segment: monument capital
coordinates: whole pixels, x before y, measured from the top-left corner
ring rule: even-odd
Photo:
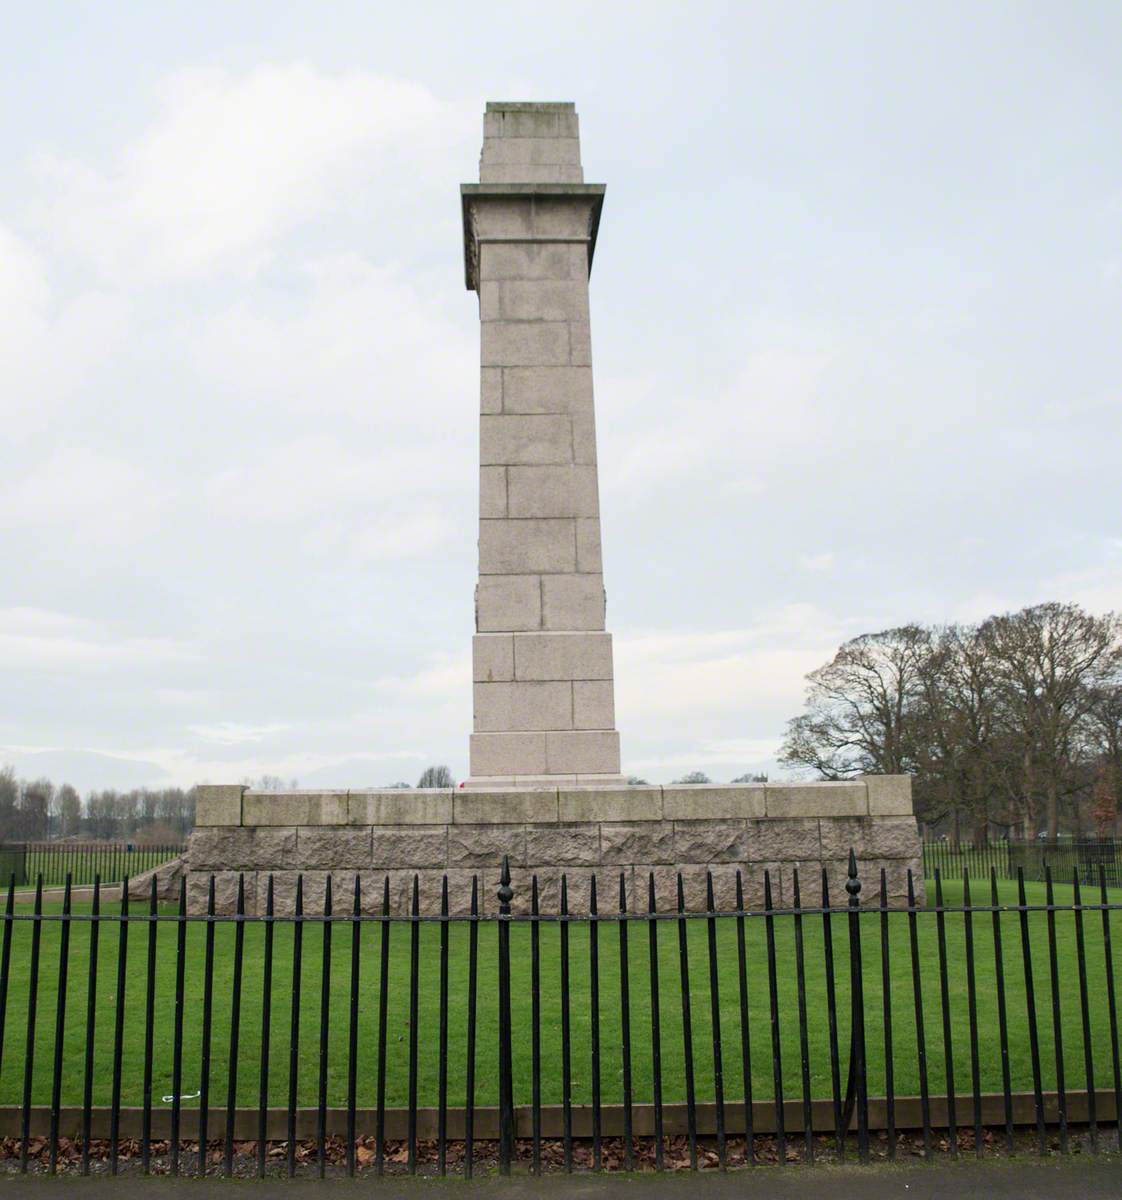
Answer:
[[[478,291],[478,262],[480,241],[544,240],[550,233],[550,217],[556,224],[565,208],[579,214],[583,213],[584,231],[569,235],[572,240],[586,245],[589,275],[592,265],[606,185],[554,183],[534,184],[476,184],[461,184],[465,272],[465,283],[468,290]],[[508,218],[513,209],[511,201],[530,197],[529,229],[513,233],[501,231],[504,214]],[[565,235],[557,233],[554,240]]]

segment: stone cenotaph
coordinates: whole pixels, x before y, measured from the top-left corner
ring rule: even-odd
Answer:
[[[619,739],[614,720],[612,643],[605,624],[589,316],[589,278],[605,187],[583,182],[577,120],[572,104],[488,104],[478,184],[462,185],[466,285],[478,294],[481,328],[479,577],[473,650],[474,731],[470,737],[471,787],[621,784]]]
[[[241,879],[249,912],[263,908],[266,879],[274,879],[276,913],[292,912],[297,876],[303,875],[305,912],[321,908],[329,875],[336,893],[349,895],[357,873],[367,909],[377,908],[388,875],[394,911],[405,911],[415,874],[426,912],[438,906],[442,876],[448,876],[452,911],[465,911],[475,875],[485,909],[493,904],[502,857],[510,859],[517,908],[528,902],[530,875],[538,877],[543,912],[556,907],[561,873],[568,874],[573,911],[580,911],[592,876],[615,897],[622,874],[630,905],[644,904],[651,874],[660,904],[671,906],[682,874],[688,908],[703,908],[708,872],[720,907],[733,907],[737,871],[749,905],[761,902],[764,870],[770,870],[776,903],[790,902],[794,871],[814,877],[827,866],[841,898],[848,849],[858,854],[866,901],[878,897],[883,868],[890,900],[904,898],[908,868],[922,888],[920,850],[908,776],[882,776],[830,783],[627,786],[622,776],[614,707],[612,642],[606,630],[589,323],[589,280],[606,187],[583,180],[577,115],[571,103],[489,103],[486,108],[479,182],[461,186],[466,286],[477,293],[481,326],[479,571],[473,643],[474,728],[470,736],[470,777],[460,789],[263,791],[239,785],[201,785],[186,860],[189,909],[201,911],[213,875],[219,911],[231,911]]]

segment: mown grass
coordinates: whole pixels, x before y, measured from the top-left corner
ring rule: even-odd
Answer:
[[[146,959],[150,928],[157,944],[153,1095],[158,1108],[172,1087],[176,930],[172,923],[129,923],[124,1015],[123,1103],[142,1103]],[[897,1095],[919,1093],[918,1058],[907,916],[895,913],[888,918],[895,1083]],[[682,993],[677,923],[658,923],[663,1099],[684,1100]],[[599,930],[601,1096],[606,1104],[621,1099],[622,1063],[619,924],[602,919]],[[254,923],[245,928],[237,1092],[239,1105],[257,1104],[261,1055],[264,930]],[[15,922],[0,1076],[0,1105],[18,1104],[23,1093],[31,923]],[[63,1049],[62,1103],[81,1103],[85,1052],[90,923],[72,922]],[[408,1098],[410,929],[392,927],[388,986],[387,1104],[403,1106]],[[302,939],[297,1104],[315,1105],[318,1088],[323,926],[307,925]],[[823,918],[806,915],[803,928],[809,1067],[814,1096],[831,1094]],[[439,928],[424,923],[419,936],[418,1094],[421,1105],[436,1104],[439,1061]],[[698,1099],[713,1097],[714,1063],[706,921],[694,918],[685,923],[695,1074]],[[752,1088],[758,1100],[773,1095],[765,920],[746,919]],[[648,925],[638,921],[628,924],[632,1073],[636,1101],[652,1096],[651,1007]],[[275,931],[268,1089],[270,1104],[287,1104],[293,977],[293,925],[278,921]],[[346,1101],[352,927],[333,926],[328,1010],[328,1103]],[[774,918],[783,1089],[789,1098],[802,1094],[794,918]],[[361,1107],[375,1104],[380,930],[367,922],[360,927],[357,1101]],[[1002,1085],[992,919],[988,913],[973,916],[982,1089],[997,1092]],[[718,994],[726,1098],[742,1096],[739,978],[735,919],[717,921]],[[1074,914],[1055,915],[1061,1025],[1068,1088],[1086,1086]],[[559,928],[544,922],[541,928],[542,1098],[548,1104],[562,1101]],[[1013,1090],[1032,1089],[1020,915],[1006,912],[1001,917]],[[477,1104],[497,1100],[497,949],[494,923],[479,926]],[[119,924],[103,923],[95,991],[94,1104],[110,1103]],[[469,927],[460,921],[449,926],[448,1102],[462,1105],[465,1085]],[[573,1099],[587,1103],[591,1093],[590,949],[588,924],[570,930]],[[32,1095],[35,1103],[49,1103],[55,1038],[60,923],[43,924]],[[226,1101],[235,933],[230,923],[218,923],[215,930],[214,1001],[210,1080],[212,1104]],[[1101,915],[1090,911],[1083,918],[1094,1077],[1100,1088],[1113,1084]],[[936,1095],[946,1090],[936,915],[924,911],[917,920],[930,1087]],[[971,1087],[964,916],[950,912],[945,918],[953,1068],[959,1093]],[[884,1094],[884,1040],[879,916],[871,911],[860,918],[870,1094]],[[186,939],[182,1092],[188,1097],[200,1089],[205,927],[191,922]],[[515,1102],[529,1101],[531,1045],[530,930],[525,923],[511,927]],[[1044,1087],[1054,1086],[1056,1071],[1046,913],[1028,915]],[[834,916],[834,953],[842,1080],[848,1066],[849,947],[846,917]],[[945,885],[946,904],[962,902],[961,883]],[[999,884],[1001,903],[1016,903],[1015,884]],[[1043,885],[1029,885],[1029,903],[1043,903]],[[1056,887],[1056,903],[1071,902],[1071,887]],[[1116,943],[1121,933],[1117,914],[1110,914]]]

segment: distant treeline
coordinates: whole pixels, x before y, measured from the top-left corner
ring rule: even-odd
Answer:
[[[84,800],[71,784],[56,785],[45,779],[25,780],[17,778],[11,766],[0,769],[0,841],[17,842],[66,838],[158,842],[170,843],[183,840],[194,826],[195,806],[194,789],[175,788],[89,791]]]

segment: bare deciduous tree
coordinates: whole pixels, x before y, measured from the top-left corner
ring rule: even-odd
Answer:
[[[833,661],[808,676],[807,711],[790,722],[781,757],[786,764],[813,768],[826,779],[844,779],[863,773],[912,773],[917,812],[927,822],[947,822],[952,840],[958,841],[962,821],[969,823],[975,840],[985,839],[992,825],[1034,837],[1042,821],[1048,837],[1056,838],[1063,813],[1070,829],[1084,829],[1094,783],[1100,808],[1104,787],[1111,788],[1117,810],[1122,786],[1122,628],[1115,615],[1093,616],[1075,605],[1052,603],[990,618],[978,625],[928,629],[913,625],[860,637],[842,646]]]
[[[426,768],[422,773],[418,782],[417,787],[421,789],[430,788],[448,788],[456,786],[450,769],[445,765],[433,765]]]

